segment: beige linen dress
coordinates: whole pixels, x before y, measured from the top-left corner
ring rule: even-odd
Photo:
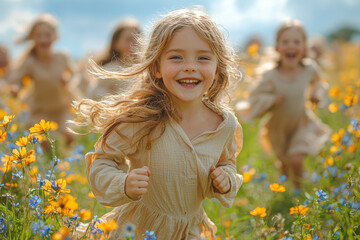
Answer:
[[[324,91],[324,84],[320,82],[317,67],[313,62],[307,62],[302,72],[292,79],[282,74],[275,68],[265,73],[262,78],[251,91],[248,101],[239,103],[236,107],[239,114],[239,118],[246,122],[258,117],[262,117],[265,113],[271,113],[262,120],[260,131],[260,141],[262,145],[266,150],[273,149],[280,160],[284,160],[287,156],[295,154],[309,154],[314,155],[318,153],[324,145],[328,138],[330,133],[330,128],[326,125],[309,109],[305,107],[305,102],[309,96],[320,98]],[[285,94],[285,99],[279,106],[274,106],[275,97],[280,94]]]
[[[144,239],[146,230],[154,230],[158,240],[169,239],[200,239],[200,235],[206,239],[215,239],[216,227],[207,216],[201,204],[205,197],[218,199],[223,206],[231,207],[237,192],[242,183],[242,176],[236,173],[236,158],[242,147],[242,129],[235,116],[230,112],[222,112],[224,120],[215,131],[204,132],[190,141],[179,124],[173,120],[168,121],[163,136],[154,142],[150,150],[137,151],[133,148],[127,148],[129,142],[113,131],[106,142],[114,149],[100,147],[101,137],[98,142],[94,153],[87,153],[86,158],[88,169],[88,178],[90,186],[97,200],[102,204],[117,207],[100,219],[107,221],[115,219],[119,227],[111,232],[109,239],[122,239],[128,222],[134,224],[136,229],[136,239]],[[151,174],[149,183],[148,192],[139,199],[135,201],[127,197],[124,191],[128,168],[126,157],[130,162],[130,169],[139,168],[146,166],[150,167]],[[209,170],[212,165],[223,168],[229,174],[231,186],[230,191],[225,194],[215,193],[209,175]],[[116,130],[126,137],[130,137],[142,127],[142,123],[129,124],[125,123],[118,126]]]
[[[64,84],[62,81],[64,77],[65,72],[72,69],[67,55],[60,53],[55,53],[53,61],[49,63],[42,63],[36,60],[32,55],[28,56],[22,64],[11,72],[8,78],[9,84],[20,84],[25,76],[27,76],[31,78],[34,84],[33,89],[26,100],[30,108],[30,116],[29,123],[32,125],[39,122],[42,119],[54,121],[59,124],[59,130],[63,130],[66,119],[70,119],[70,106],[72,98],[72,94],[68,88],[68,84]]]

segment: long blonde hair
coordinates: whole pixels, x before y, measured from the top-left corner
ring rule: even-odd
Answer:
[[[130,91],[124,95],[114,95],[106,98],[99,102],[88,99],[85,99],[74,103],[74,107],[81,117],[85,117],[86,122],[78,125],[85,125],[92,124],[93,130],[103,133],[103,145],[111,132],[121,123],[145,123],[144,127],[136,135],[136,140],[132,142],[131,146],[138,144],[142,139],[147,138],[146,146],[149,150],[151,146],[151,141],[155,140],[161,136],[165,129],[166,122],[171,118],[177,121],[181,119],[162,80],[155,77],[154,73],[159,67],[159,60],[161,55],[176,32],[185,27],[190,27],[196,31],[208,44],[218,59],[218,64],[217,68],[218,78],[209,89],[204,97],[211,103],[218,108],[223,109],[227,107],[223,102],[224,93],[230,82],[230,81],[239,77],[239,72],[236,68],[236,63],[234,51],[227,45],[224,37],[217,26],[210,18],[207,14],[197,9],[192,8],[190,9],[182,9],[170,12],[157,22],[148,41],[144,46],[144,51],[139,54],[140,59],[139,63],[128,68],[122,73],[106,71],[100,68],[91,61],[92,71],[97,77],[122,79],[132,77],[136,77],[136,83]],[[157,129],[161,129],[160,134],[155,134]]]
[[[299,20],[295,19],[288,19],[281,24],[276,33],[276,45],[278,45],[280,37],[286,30],[291,29],[296,29],[302,36],[304,41],[305,47],[305,53],[300,62],[301,65],[303,65],[302,59],[306,58],[307,48],[306,46],[307,42],[307,36],[306,31],[303,24]],[[280,59],[277,63],[277,67],[280,67],[281,63],[281,61]]]

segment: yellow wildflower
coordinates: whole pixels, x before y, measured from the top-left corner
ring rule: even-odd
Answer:
[[[39,123],[40,124],[35,124],[34,126],[29,129],[30,133],[35,134],[43,134],[48,132],[51,128],[51,124],[50,122],[46,122],[46,121],[42,119]]]
[[[96,197],[94,195],[91,191],[88,195],[89,197],[94,198]]]
[[[349,107],[353,105],[358,101],[358,97],[356,96],[351,95],[347,96],[344,100],[344,104]]]
[[[91,211],[86,209],[82,209],[80,212],[80,216],[83,221],[85,221],[91,218]]]
[[[275,192],[285,192],[286,190],[284,186],[277,183],[272,183],[274,184],[270,184],[270,189]]]
[[[331,103],[330,105],[329,103],[328,110],[332,113],[334,113],[338,111],[338,107],[336,103]]]
[[[56,233],[52,236],[52,240],[62,240],[71,239],[69,238],[70,234],[70,229],[67,227],[61,227],[57,233]]]
[[[338,98],[340,94],[340,90],[338,86],[334,87],[333,86],[330,90],[329,88],[329,95],[333,98]]]
[[[17,142],[16,140],[16,145],[24,147],[26,146],[29,140],[29,138],[27,137],[21,137]]]
[[[69,189],[65,189],[66,187],[66,180],[60,179],[58,180],[54,180],[48,181],[50,180],[45,180],[45,184],[46,185],[42,186],[45,190],[47,194],[49,194],[53,192],[58,193],[69,193],[70,191]]]
[[[232,224],[232,220],[226,220],[222,222],[225,227],[225,228],[229,228]]]
[[[248,48],[247,50],[249,55],[253,57],[257,57],[258,55],[259,45],[255,43],[253,44],[251,44]]]
[[[264,207],[256,207],[254,210],[250,211],[250,214],[254,216],[266,217],[264,216],[268,215],[266,213],[266,208]]]
[[[117,225],[115,221],[116,220],[112,220],[108,222],[97,223],[97,227],[101,229],[101,230],[105,232],[109,232],[119,227]]]
[[[11,122],[14,117],[14,115],[6,115],[3,117],[3,121],[0,125],[1,126],[5,127]]]
[[[290,213],[291,215],[295,214],[299,214],[302,215],[307,213],[305,212],[307,212],[309,208],[308,207],[304,207],[300,205],[299,206],[295,206],[290,208]]]
[[[6,140],[7,138],[7,132],[5,131],[3,132],[0,128],[0,143]]]

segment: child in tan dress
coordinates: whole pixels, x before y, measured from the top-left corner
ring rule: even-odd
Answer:
[[[318,68],[315,63],[309,62],[304,59],[306,52],[306,33],[301,23],[296,20],[290,20],[285,22],[278,30],[276,38],[276,50],[279,54],[280,60],[277,67],[266,72],[250,93],[248,101],[238,103],[236,107],[240,117],[244,122],[260,117],[268,113],[270,114],[262,121],[260,132],[260,141],[265,149],[272,148],[280,161],[283,174],[291,175],[295,186],[298,190],[300,187],[300,182],[303,172],[303,160],[306,154],[317,155],[329,137],[330,131],[329,127],[323,124],[319,118],[309,109],[305,107],[305,102],[308,98],[313,102],[318,103],[324,90],[324,84],[320,81]]]
[[[140,33],[140,27],[138,21],[135,19],[130,18],[124,20],[117,26],[112,35],[111,41],[109,46],[103,54],[97,58],[95,58],[95,62],[100,66],[106,70],[111,71],[119,71],[123,67],[128,66],[132,64],[136,61],[136,57],[134,53],[136,49],[136,39]],[[118,79],[101,78],[97,78],[89,84],[87,96],[93,99],[99,99],[107,95],[112,94],[118,94],[122,92],[127,91],[130,85],[130,81],[121,81]]]
[[[217,198],[223,206],[230,207],[242,182],[242,176],[236,173],[236,159],[242,147],[242,129],[236,118],[223,101],[224,92],[230,81],[238,76],[235,66],[234,53],[230,50],[216,24],[204,13],[196,9],[184,9],[171,12],[160,20],[155,26],[145,50],[143,59],[124,73],[102,72],[105,76],[116,78],[137,77],[137,85],[123,98],[116,96],[100,101],[84,100],[74,103],[78,112],[93,123],[94,128],[103,133],[95,147],[95,152],[91,152],[86,155],[88,182],[99,203],[117,208],[102,217],[102,222],[114,219],[119,227],[111,232],[109,239],[123,239],[127,224],[131,223],[135,225],[135,239],[144,239],[145,230],[154,231],[158,239],[200,239],[200,235],[206,239],[215,239],[216,227],[207,216],[202,206],[204,198]],[[86,226],[82,226],[78,229],[84,233]]]
[[[73,72],[72,65],[67,55],[63,53],[54,51],[52,46],[57,37],[57,22],[55,18],[48,14],[43,14],[38,17],[32,25],[28,33],[21,41],[31,41],[31,47],[26,53],[16,68],[12,70],[8,77],[8,82],[14,86],[13,92],[17,92],[19,87],[22,83],[23,77],[30,77],[34,85],[33,90],[27,100],[30,108],[30,115],[29,124],[32,125],[39,122],[42,118],[48,121],[55,121],[59,127],[59,131],[65,134],[68,143],[71,143],[73,137],[65,131],[65,121],[70,118],[70,111],[72,95],[68,86],[70,77]]]

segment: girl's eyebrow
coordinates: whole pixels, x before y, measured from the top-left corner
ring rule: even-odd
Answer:
[[[170,49],[164,53],[167,54],[171,52],[185,52],[185,50],[183,49]],[[204,50],[200,49],[202,50],[198,50],[195,52],[202,53],[215,54],[211,51],[207,50]]]

